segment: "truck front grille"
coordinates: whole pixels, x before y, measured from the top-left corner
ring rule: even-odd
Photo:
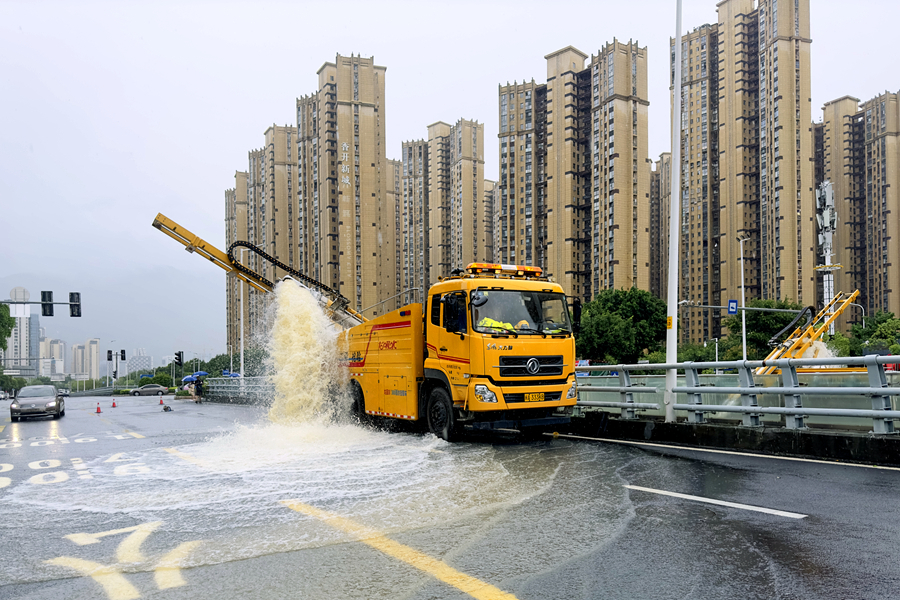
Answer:
[[[562,375],[564,366],[563,361],[563,356],[500,356],[499,375],[502,377],[536,377],[557,376]],[[527,363],[532,358],[536,359],[540,366],[537,373],[529,373],[527,369]]]

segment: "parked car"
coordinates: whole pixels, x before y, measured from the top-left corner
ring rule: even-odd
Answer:
[[[70,390],[66,388],[59,388],[58,390],[60,396],[67,397],[70,395]]]
[[[9,395],[7,392],[0,390],[0,400],[5,400],[9,399]]]
[[[163,395],[168,393],[168,387],[157,384],[147,384],[133,390],[129,393],[134,396],[149,395]]]
[[[27,417],[46,416],[50,415],[57,419],[65,415],[65,400],[58,392],[57,388],[52,385],[35,385],[24,387],[20,389],[17,396],[10,405],[11,422],[16,422]]]

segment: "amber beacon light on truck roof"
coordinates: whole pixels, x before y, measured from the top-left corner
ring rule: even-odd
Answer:
[[[507,265],[496,263],[471,263],[466,267],[466,272],[472,275],[490,275],[523,278],[542,278],[543,270],[539,267],[519,265]]]

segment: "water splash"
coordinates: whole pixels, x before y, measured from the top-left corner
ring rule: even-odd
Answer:
[[[275,397],[268,416],[272,422],[284,424],[298,424],[316,420],[324,422],[332,421],[346,403],[340,394],[342,375],[338,365],[335,327],[322,311],[317,301],[309,290],[290,280],[278,283],[275,292],[275,312],[269,345],[269,352],[272,359],[272,378],[275,389]]]

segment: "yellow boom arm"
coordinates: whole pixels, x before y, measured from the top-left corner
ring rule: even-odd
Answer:
[[[274,291],[267,283],[241,272],[234,267],[228,255],[175,222],[159,213],[153,221],[153,226],[183,245],[188,252],[195,253],[207,259],[230,274],[247,283],[254,288],[262,292],[270,292]]]

